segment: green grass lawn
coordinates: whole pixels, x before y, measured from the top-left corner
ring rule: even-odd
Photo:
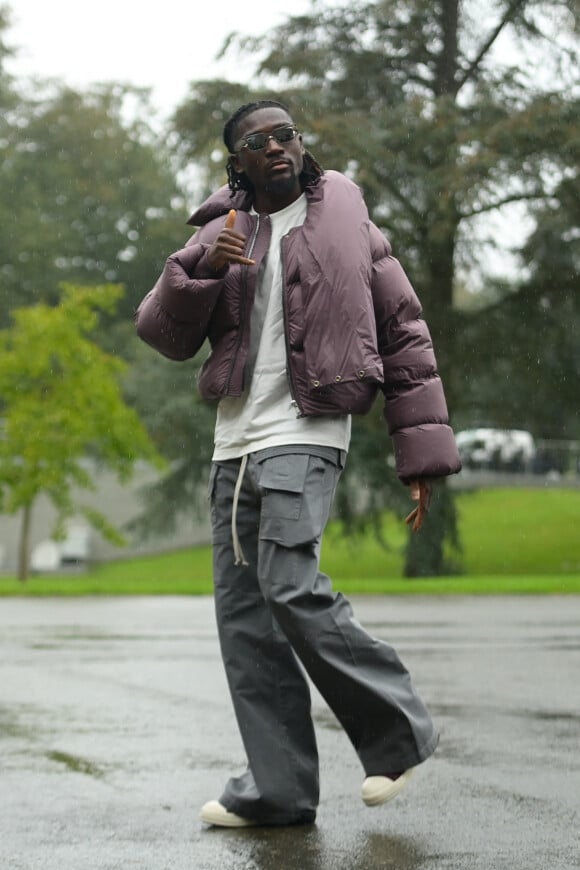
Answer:
[[[503,574],[580,573],[580,490],[550,489],[522,489],[481,490],[464,494],[458,499],[459,518],[464,550],[464,568],[468,574]]]
[[[457,577],[410,580],[402,578],[403,553],[406,531],[402,523],[389,516],[385,518],[385,537],[390,547],[386,550],[371,536],[352,539],[346,538],[337,524],[331,524],[325,536],[321,568],[333,578],[335,587],[349,594],[564,594],[580,594],[580,491],[560,489],[495,489],[462,494],[457,498],[463,546],[464,573]],[[0,577],[0,595],[110,595],[211,594],[211,551],[208,546],[156,556],[106,563],[80,575],[33,577],[25,585],[10,577]]]

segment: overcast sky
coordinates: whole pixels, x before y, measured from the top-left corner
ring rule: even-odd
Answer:
[[[8,41],[18,52],[16,60],[9,63],[8,70],[18,76],[56,77],[73,86],[82,87],[96,81],[115,80],[153,88],[154,101],[162,115],[168,115],[185,96],[189,81],[222,75],[233,81],[248,80],[249,68],[226,68],[225,63],[217,64],[215,58],[226,36],[232,31],[261,34],[293,15],[299,14],[311,8],[310,0],[217,0],[163,0],[153,3],[134,0],[101,0],[97,3],[84,3],[77,0],[6,0],[13,22],[7,34]]]

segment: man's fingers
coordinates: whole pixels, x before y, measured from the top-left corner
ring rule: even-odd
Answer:
[[[236,255],[234,250],[230,250],[230,261],[246,265],[255,265],[255,261],[246,257],[240,255]],[[228,213],[225,223],[225,228],[230,230],[234,228],[237,214],[235,209],[231,209]],[[240,240],[245,237],[240,236]]]
[[[406,517],[405,522],[408,526],[412,524],[412,532],[418,532],[422,526],[425,514],[421,507],[417,507]]]
[[[231,254],[228,259],[230,263],[239,263],[243,266],[255,266],[257,261],[252,260],[248,257],[243,257],[236,254]]]
[[[408,525],[412,525],[412,532],[418,532],[423,524],[424,512],[420,506],[415,508],[411,512],[405,519],[405,523]]]
[[[418,532],[422,526],[430,506],[432,494],[432,487],[430,482],[425,480],[419,480],[417,481],[412,481],[410,485],[410,491],[411,497],[414,501],[418,501],[418,504],[405,519],[405,523],[412,526],[413,532]]]
[[[243,256],[246,237],[238,232],[234,230],[237,213],[235,209],[231,209],[228,213],[225,220],[224,229],[220,233],[208,253],[208,259],[212,268],[218,271],[230,264],[234,263],[244,265],[255,265],[255,260]]]
[[[423,506],[425,514],[429,509],[432,501],[433,489],[431,483],[428,481],[422,481],[421,486],[421,495],[420,502]]]
[[[222,245],[222,251],[227,257],[228,262],[241,264],[254,265],[255,261],[242,255],[243,246],[241,245],[238,247],[231,244],[227,245]]]

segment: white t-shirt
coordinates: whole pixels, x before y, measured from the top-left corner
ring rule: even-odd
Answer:
[[[351,430],[351,419],[349,415],[310,417],[300,417],[291,396],[287,372],[287,359],[284,327],[281,240],[291,229],[304,223],[307,209],[306,197],[303,193],[297,200],[287,207],[268,216],[261,215],[259,220],[271,220],[272,232],[270,246],[257,281],[255,301],[251,319],[250,347],[246,375],[251,378],[249,388],[238,398],[226,397],[219,401],[215,431],[213,460],[233,459],[262,449],[297,444],[308,444],[348,450]]]

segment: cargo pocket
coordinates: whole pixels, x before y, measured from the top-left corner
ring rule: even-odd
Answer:
[[[262,495],[260,526],[260,539],[273,541],[285,547],[305,545],[315,541],[321,536],[325,522],[324,498],[326,469],[325,461],[316,457],[303,454],[292,454],[269,458],[260,463],[261,469],[258,481]]]

